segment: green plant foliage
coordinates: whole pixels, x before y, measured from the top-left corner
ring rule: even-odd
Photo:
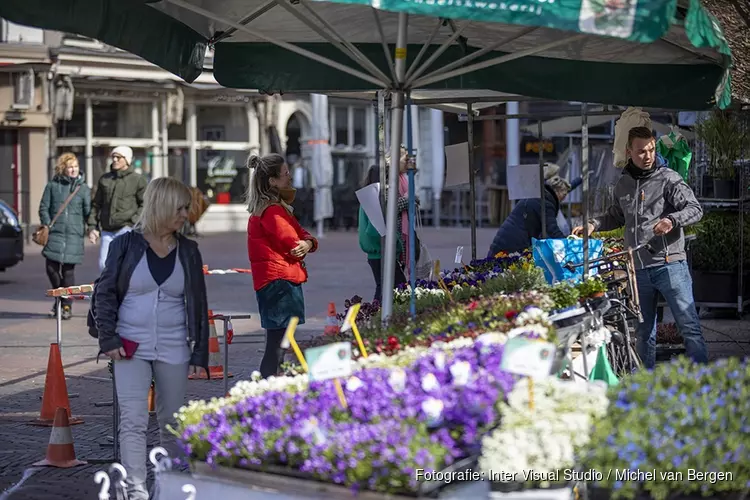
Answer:
[[[694,128],[697,137],[704,142],[708,151],[709,161],[709,173],[718,179],[734,180],[737,172],[734,162],[739,159],[750,138],[744,129],[737,114],[729,111],[717,110],[713,111],[710,117],[696,124]]]

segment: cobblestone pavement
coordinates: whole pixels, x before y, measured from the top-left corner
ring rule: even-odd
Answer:
[[[46,317],[53,303],[43,295],[48,286],[39,246],[28,246],[24,262],[0,275],[0,492],[0,500],[94,499],[99,488],[93,483],[94,471],[107,468],[113,454],[107,437],[112,435],[112,407],[95,405],[112,400],[112,389],[105,360],[96,363],[97,342],[87,334],[85,322],[88,303],[79,301],[74,304],[74,319],[63,322],[62,354],[73,416],[84,418],[84,423],[72,427],[77,457],[91,464],[72,469],[30,468],[31,464],[44,458],[51,428],[28,425],[39,414],[50,344],[55,341],[55,321]],[[318,253],[308,256],[310,278],[305,290],[308,322],[300,328],[300,339],[322,333],[329,301],[334,301],[340,313],[345,299],[357,293],[369,300],[375,289],[368,265],[358,246],[356,232],[326,233]],[[230,384],[249,375],[259,364],[264,341],[257,316],[257,309],[250,276],[245,275],[207,276],[209,303],[215,313],[251,313],[253,319],[233,321],[236,338],[230,349]],[[246,236],[240,232],[198,238],[204,261],[213,269],[247,267]],[[711,343],[712,357],[739,354],[750,347],[733,341],[748,342],[748,324],[733,320],[705,320],[706,336]],[[466,260],[471,252],[469,230],[462,228],[425,228],[423,238],[434,258],[439,258],[446,268],[452,265],[457,245],[465,246]],[[223,395],[223,381],[190,381],[187,396],[192,399]],[[77,284],[91,283],[98,274],[96,263],[97,247],[87,246],[85,263],[76,270]],[[495,230],[481,228],[478,232],[478,256],[485,254]],[[157,444],[156,423],[151,417],[149,448]]]

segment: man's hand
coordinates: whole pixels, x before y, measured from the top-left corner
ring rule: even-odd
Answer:
[[[124,359],[126,355],[125,351],[123,347],[120,347],[120,348],[109,351],[104,354],[114,361]]]
[[[572,235],[582,237],[584,232],[584,227],[582,226],[578,226],[572,229]],[[589,223],[588,226],[588,234],[591,235],[595,230],[595,228],[593,224]]]
[[[668,233],[672,230],[674,226],[672,220],[669,218],[662,218],[654,227],[654,234],[657,236],[663,235]]]
[[[97,230],[93,229],[89,232],[89,240],[92,244],[96,243],[99,237],[99,233]]]
[[[302,241],[298,241],[298,245],[291,251],[291,255],[297,258],[301,258],[305,256],[312,248],[312,243],[307,240]]]

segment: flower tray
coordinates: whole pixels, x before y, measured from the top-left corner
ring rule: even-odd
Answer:
[[[490,500],[570,500],[575,498],[574,487],[569,484],[560,484],[552,485],[548,488],[539,488],[529,487],[528,489],[524,483],[516,482],[509,483],[505,482],[490,482]]]
[[[482,481],[472,481],[450,482],[434,480],[421,482],[419,491],[415,493],[388,494],[361,489],[356,493],[349,487],[321,481],[307,474],[286,467],[273,465],[258,467],[233,468],[221,466],[213,467],[202,461],[195,461],[192,465],[193,473],[193,483],[202,496],[204,491],[215,491],[224,500],[274,500],[313,499],[340,500],[357,498],[357,500],[404,500],[418,498],[486,498],[487,484]],[[445,475],[450,475],[461,471],[476,470],[477,456],[472,456],[458,461],[440,472]],[[241,496],[226,496],[233,491],[241,492]],[[198,482],[206,483],[202,490]]]
[[[714,493],[707,497],[702,496],[697,493],[687,494],[689,493],[675,493],[667,497],[670,500],[705,500],[709,498],[713,500],[742,500],[748,492],[729,492],[727,493]],[[610,500],[613,494],[609,489],[593,486],[588,486],[587,490],[588,500]],[[631,500],[653,500],[652,496],[646,492],[640,492]]]

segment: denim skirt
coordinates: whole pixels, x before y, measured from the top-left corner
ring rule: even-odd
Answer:
[[[256,292],[257,301],[261,320],[261,327],[268,330],[275,329],[285,329],[288,325],[291,318],[295,316],[299,318],[299,324],[305,324],[305,310],[303,290],[301,284],[297,284],[284,280],[279,279],[271,282]]]

